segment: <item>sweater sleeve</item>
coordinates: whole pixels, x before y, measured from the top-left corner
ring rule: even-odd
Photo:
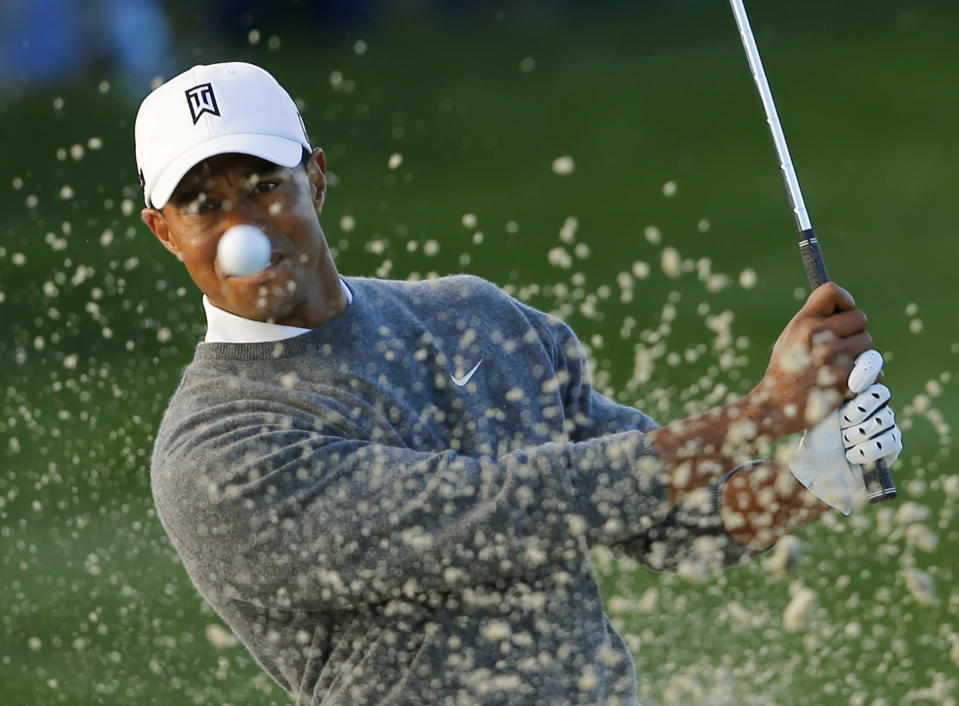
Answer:
[[[730,536],[720,516],[723,486],[737,468],[698,492],[670,511],[662,521],[614,547],[656,571],[676,572],[727,567],[742,563],[758,553],[743,546]],[[637,409],[620,404],[597,392],[593,387],[585,350],[573,331],[564,323],[526,307],[528,317],[554,358],[557,369],[566,371],[564,398],[567,418],[571,420],[570,438],[581,440],[632,430],[650,431],[658,426],[649,416]]]
[[[592,384],[592,376],[584,347],[570,327],[562,321],[542,313],[523,304],[519,304],[543,344],[549,351],[557,371],[562,371],[563,397],[570,438],[574,440],[585,440],[608,434],[631,430],[650,431],[658,427],[654,420],[638,409],[618,403],[596,391]]]
[[[629,431],[574,443],[549,443],[495,458],[461,456],[453,451],[430,453],[345,436],[332,425],[318,429],[316,420],[293,410],[234,402],[215,404],[168,422],[153,459],[153,490],[158,514],[191,575],[240,601],[286,609],[349,609],[429,591],[449,591],[529,575],[544,564],[580,559],[586,545],[625,543],[668,517],[664,491],[642,431]]]

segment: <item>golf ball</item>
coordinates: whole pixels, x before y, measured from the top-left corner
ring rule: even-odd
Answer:
[[[270,264],[272,249],[269,240],[262,230],[252,225],[237,225],[226,231],[221,237],[217,246],[217,260],[223,273],[229,276],[241,277],[251,275],[266,269]]]

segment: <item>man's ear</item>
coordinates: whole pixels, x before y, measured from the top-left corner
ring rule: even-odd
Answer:
[[[308,157],[306,166],[308,178],[310,182],[316,213],[320,214],[325,201],[326,189],[327,184],[325,175],[326,167],[325,154],[321,148],[315,148]]]
[[[161,242],[165,248],[180,260],[182,261],[183,257],[172,237],[162,212],[157,209],[148,207],[141,210],[141,218],[147,226]]]

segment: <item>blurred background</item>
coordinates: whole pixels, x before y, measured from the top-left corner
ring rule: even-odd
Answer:
[[[185,273],[142,225],[133,153],[133,118],[150,87],[196,63],[248,59],[272,71],[297,99],[314,144],[326,149],[331,188],[322,222],[343,274],[406,279],[466,271],[486,277],[533,305],[564,317],[589,347],[600,389],[665,421],[747,391],[762,373],[773,340],[807,293],[778,167],[729,8],[722,0],[478,2],[434,1],[10,0],[0,3],[0,359],[3,363],[0,428],[0,704],[288,704],[194,591],[153,514],[148,475],[153,436],[168,399],[205,328],[199,295]],[[854,293],[882,353],[907,449],[895,469],[900,499],[842,518],[834,514],[799,533],[793,563],[764,558],[718,575],[662,576],[599,552],[596,559],[610,614],[634,651],[642,704],[957,704],[959,649],[957,475],[951,426],[959,405],[955,387],[959,346],[955,230],[958,5],[951,1],[752,0],[749,10],[809,208],[833,278]]]

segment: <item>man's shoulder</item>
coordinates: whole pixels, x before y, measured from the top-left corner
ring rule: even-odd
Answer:
[[[369,291],[404,293],[413,296],[435,296],[466,297],[480,294],[510,298],[498,286],[483,278],[472,274],[453,274],[443,276],[412,280],[395,280],[359,277],[346,277],[345,279],[352,288]]]
[[[455,274],[416,280],[392,280],[369,278],[345,278],[348,284],[354,292],[376,308],[389,309],[398,306],[421,313],[459,310],[465,307],[478,312],[478,307],[493,308],[515,306],[516,301],[495,284],[481,277],[468,274]]]

